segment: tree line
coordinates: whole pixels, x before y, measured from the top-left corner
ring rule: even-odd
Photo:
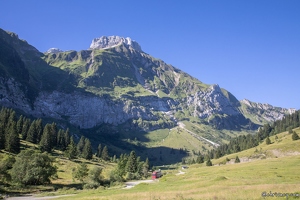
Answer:
[[[0,111],[0,149],[16,155],[6,155],[0,159],[0,183],[7,183],[14,182],[21,185],[37,185],[50,183],[50,177],[55,178],[57,169],[54,165],[54,160],[49,154],[55,149],[62,151],[64,155],[71,160],[79,157],[89,160],[95,157],[102,160],[115,162],[118,164],[111,174],[110,181],[121,181],[135,179],[140,179],[148,176],[149,166],[149,160],[143,161],[133,151],[128,155],[123,153],[117,160],[116,155],[110,158],[108,147],[99,144],[96,152],[94,155],[90,140],[82,135],[77,144],[69,130],[58,129],[56,123],[48,123],[43,125],[42,119],[38,119],[32,120],[21,115],[17,118],[15,110],[3,107]],[[90,170],[86,169],[86,165],[82,164],[74,170],[74,178],[79,180],[88,188],[94,188],[100,185],[101,181],[99,177],[101,173],[101,169],[96,167]],[[21,139],[37,145],[39,149],[26,149],[21,151]]]
[[[287,115],[280,120],[276,120],[273,124],[266,124],[259,128],[258,132],[255,134],[240,135],[240,136],[230,139],[229,143],[228,144],[224,144],[215,149],[212,150],[207,153],[209,158],[211,159],[215,158],[216,159],[225,155],[234,153],[238,152],[258,146],[260,142],[266,140],[267,144],[271,142],[267,139],[271,136],[281,132],[288,131],[292,134],[293,133],[292,139],[295,140],[299,138],[297,134],[292,131],[292,129],[300,126],[300,110],[297,111],[291,114]]]
[[[38,145],[39,149],[43,152],[47,152],[49,153],[54,149],[60,150],[64,152],[65,156],[70,159],[74,159],[78,157],[81,157],[88,160],[92,159],[93,151],[91,143],[89,139],[82,136],[77,145],[73,136],[71,136],[69,129],[64,130],[62,129],[58,129],[56,123],[48,123],[43,125],[42,119],[38,119],[32,120],[21,115],[17,120],[16,113],[13,109],[5,108],[0,109],[0,150],[2,149],[8,152],[16,154],[20,153],[20,140],[24,140]],[[101,149],[101,144],[99,144],[96,156],[105,160],[110,160],[108,149],[106,145]]]

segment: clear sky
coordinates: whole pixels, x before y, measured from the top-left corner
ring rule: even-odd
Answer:
[[[0,28],[17,33],[19,37],[26,40],[43,53],[53,46],[65,50],[82,50],[88,48],[93,38],[103,36],[117,35],[131,38],[139,43],[145,52],[170,64],[209,84],[218,84],[232,93],[240,100],[245,98],[255,102],[266,103],[276,106],[300,109],[300,0],[190,0],[186,1],[180,0],[83,0],[53,0],[49,1],[33,0],[0,0]]]

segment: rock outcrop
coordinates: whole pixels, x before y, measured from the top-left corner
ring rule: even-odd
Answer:
[[[128,37],[124,38],[125,37],[115,36],[101,36],[103,37],[93,39],[91,45],[90,44],[90,49],[103,49],[112,48],[117,46],[121,44],[123,44],[132,48],[138,51],[142,51],[141,46],[135,41]]]
[[[58,48],[50,48],[50,49],[45,52],[48,53],[57,53],[64,52]]]

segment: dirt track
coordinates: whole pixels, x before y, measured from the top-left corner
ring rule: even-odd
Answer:
[[[5,198],[8,200],[44,200],[53,199],[66,196],[73,196],[71,195],[65,195],[51,196],[41,197],[37,197],[30,195],[23,195],[25,196],[13,197]]]

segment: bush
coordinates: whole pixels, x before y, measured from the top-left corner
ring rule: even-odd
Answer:
[[[88,181],[88,182],[84,184],[83,188],[86,189],[95,189],[99,187],[100,185],[100,183],[98,182],[92,181]]]
[[[240,163],[240,160],[238,156],[236,156],[235,163]]]
[[[292,136],[292,140],[298,140],[299,138],[298,134],[295,132],[293,132]]]
[[[17,183],[19,184],[26,185],[39,185],[47,183],[50,183],[50,177],[54,177],[57,176],[56,171],[57,173],[57,169],[53,164],[54,160],[45,153],[41,153],[37,151],[30,149],[31,150],[26,150],[21,152],[21,153],[16,156],[16,161],[13,165],[11,172],[12,180]]]
[[[83,183],[85,178],[88,176],[88,169],[86,164],[85,163],[81,163],[77,168],[73,170],[72,174],[73,178],[77,179],[78,180]]]
[[[267,145],[271,144],[271,141],[269,137],[266,138],[266,143]]]
[[[212,166],[212,163],[210,159],[208,159],[206,163],[206,166]]]

